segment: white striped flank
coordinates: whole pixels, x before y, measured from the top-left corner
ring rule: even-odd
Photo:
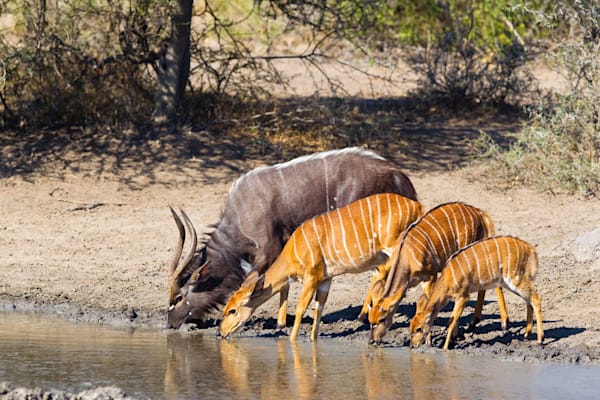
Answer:
[[[519,267],[528,260],[529,252],[524,250],[531,247],[521,240],[511,236],[499,236],[494,238],[484,239],[476,242],[464,248],[454,255],[448,262],[443,271],[449,270],[446,274],[450,273],[453,277],[452,281],[455,285],[459,285],[461,280],[457,280],[455,276],[455,269],[467,269],[467,275],[471,275],[476,282],[471,282],[476,287],[487,289],[495,285],[502,280],[508,285],[512,285],[513,278],[520,277],[521,271]]]
[[[456,277],[455,269],[453,268],[449,268],[449,270],[452,276],[454,285],[457,286],[459,285],[459,282]]]
[[[411,223],[410,216],[419,213],[415,208],[418,204],[413,202],[406,198],[402,197],[394,196],[396,206],[397,214],[398,214],[397,218],[402,218],[402,224],[408,227]],[[410,211],[407,213],[403,213],[402,210],[407,209]],[[402,204],[399,202],[402,201]]]
[[[481,278],[480,280],[481,272],[481,267],[480,263],[476,260],[476,268],[477,274],[478,284],[481,284]],[[471,261],[471,259],[467,258],[466,260],[468,265],[467,268],[472,271],[474,271]]]
[[[446,248],[445,244],[440,235],[440,232],[434,224],[436,220],[432,218],[424,218],[423,222],[426,234],[424,233],[426,238],[429,240],[433,247],[436,251],[441,257],[445,258],[448,251]]]
[[[318,230],[316,223],[317,218],[313,218],[310,222],[317,241],[317,243],[319,246],[319,252],[322,254],[324,254],[323,244],[322,240],[321,235],[318,234],[319,231]]]
[[[468,269],[466,273],[462,263],[459,263],[459,266],[461,274],[463,278],[464,279],[468,279],[470,274],[469,273],[470,269],[469,271]]]
[[[477,234],[483,231],[484,222],[478,209],[461,203],[447,203],[432,209],[420,219],[417,223],[410,227],[402,246],[413,247],[412,252],[417,253],[421,252],[424,256],[428,254],[433,255],[443,264],[450,256],[462,248],[477,240],[484,239]]]
[[[305,225],[301,225],[300,229],[305,245],[305,246],[308,250],[310,255],[310,265],[314,265],[316,261],[315,256],[313,252],[312,246],[305,232]],[[305,262],[300,261],[303,266]]]
[[[249,318],[254,309],[266,301],[275,293],[283,290],[289,286],[289,277],[298,278],[303,284],[296,311],[296,318],[290,339],[294,339],[297,334],[302,315],[314,296],[317,303],[311,339],[315,339],[317,326],[321,317],[322,307],[325,303],[333,277],[344,273],[361,273],[377,267],[384,261],[380,253],[389,254],[401,234],[410,224],[421,216],[421,206],[418,202],[405,198],[401,195],[384,193],[370,196],[354,202],[348,205],[313,218],[305,222],[294,231],[277,259],[265,273],[262,280],[254,274],[248,276],[241,289],[233,295],[225,309],[234,309],[238,307],[247,307],[245,318]],[[279,307],[278,324],[286,316],[283,306]],[[228,320],[227,326],[232,326],[236,316],[225,315]],[[253,286],[257,282],[262,282],[258,289]],[[243,296],[250,296],[249,300],[245,300]]]
[[[341,215],[340,209],[336,209],[337,213],[339,224],[342,234],[342,241],[346,255],[349,261],[354,267],[358,266],[353,256],[350,252],[348,248],[348,243],[346,237],[346,231],[344,226],[344,222]]]
[[[454,300],[454,307],[448,328],[444,349],[448,349],[452,338],[456,335],[458,321],[471,292],[495,288],[498,292],[502,286],[523,299],[527,306],[527,317],[524,337],[528,338],[532,331],[534,311],[537,324],[537,342],[542,344],[544,336],[542,325],[541,299],[533,284],[538,267],[537,254],[532,246],[520,239],[510,236],[497,236],[475,242],[456,253],[449,259],[433,289],[430,297],[423,303],[417,304],[417,311],[411,322],[411,345],[415,347],[427,339],[431,333],[431,328],[438,313],[450,300]],[[508,316],[501,302],[501,315],[503,330],[507,329]],[[459,277],[458,269],[463,273]]]
[[[457,226],[455,218],[451,219],[447,212],[444,208],[440,208],[445,217],[447,222],[448,226],[455,227]],[[458,243],[457,232],[456,234],[456,229],[450,229],[449,233],[452,235],[451,241],[448,242],[450,248],[454,247],[451,245],[454,243]],[[455,212],[451,214],[455,217]]]
[[[361,261],[365,259],[365,255],[362,247],[361,242],[359,235],[359,233],[357,230],[353,215],[352,214],[352,209],[350,208],[345,209],[348,211],[349,219],[350,220],[352,225],[352,229],[354,233],[354,237],[355,241],[354,244],[354,248],[360,253],[359,258],[360,262]]]
[[[478,240],[484,239],[488,233],[494,231],[493,223],[486,213],[475,207],[459,202],[451,202],[434,207],[409,227],[399,246],[398,256],[394,258],[387,280],[380,285],[381,290],[373,300],[373,305],[369,313],[372,340],[377,343],[391,326],[393,311],[402,299],[408,288],[427,281],[434,282],[437,276],[445,267],[447,261],[462,248]],[[469,260],[448,272],[448,278],[455,285],[471,280],[474,274],[477,279],[488,267],[488,262],[477,260]],[[473,266],[482,273],[470,273]],[[425,287],[427,296],[432,289]]]
[[[458,207],[457,210],[460,214],[461,218],[460,220],[464,225],[465,228],[473,224],[472,216],[470,212],[463,207]],[[459,222],[457,220],[457,225],[455,226],[459,226]],[[467,221],[467,216],[468,214],[469,219]],[[470,241],[466,242],[470,244]],[[465,215],[465,211],[466,213],[467,215]]]
[[[415,244],[419,244],[422,251],[423,252],[430,250],[435,250],[436,248],[435,244],[430,236],[426,234],[425,230],[423,230],[421,226],[415,226],[409,233],[405,238],[404,243],[409,243],[413,245]]]
[[[454,243],[451,242],[448,237],[448,234],[453,231],[455,227],[451,225],[444,226],[443,222],[446,215],[444,208],[440,208],[441,213],[438,218],[432,219],[433,223],[437,226],[434,230],[439,239],[439,240],[443,247],[444,252],[441,256],[445,259],[453,253]]]
[[[503,266],[500,250],[500,246],[498,241],[494,241],[494,242],[496,249],[496,256],[499,261],[499,266],[498,264],[499,271],[501,278],[503,275]]]
[[[373,212],[374,212],[371,206],[371,199],[369,198],[365,198],[367,206],[370,225],[370,230],[365,232],[366,236],[367,234],[367,239],[370,235],[371,238],[370,242],[372,246],[371,249],[372,254],[373,254],[377,251],[375,251],[376,245],[374,235],[375,237],[375,228],[373,220]]]
[[[490,252],[485,250],[484,255],[485,259],[485,263],[487,267],[488,276],[490,279],[494,276],[498,274],[496,272],[494,269],[494,261],[498,262],[501,260],[494,260],[491,256]],[[487,243],[493,243],[493,241],[491,241]]]
[[[324,216],[326,223],[324,223],[324,228],[325,232],[329,232],[328,238],[328,245],[330,257],[329,262],[334,264],[340,262],[340,260],[335,258],[338,256],[338,252],[336,248],[336,244],[337,242],[335,234],[335,228],[332,222],[331,212],[327,212]],[[327,227],[328,224],[328,229]]]
[[[392,206],[390,200],[390,196],[386,194],[387,208],[389,211],[387,214],[386,234],[386,236],[390,236],[390,231],[392,220],[396,215],[396,213],[392,211]]]
[[[293,243],[290,239],[290,242],[292,242],[292,245],[295,258],[300,265],[304,265],[303,261],[303,257],[300,256],[297,251],[298,245],[297,246],[298,237],[294,237],[296,238],[293,238]]]
[[[378,254],[384,250],[389,253],[400,234],[421,215],[421,207],[419,203],[396,194],[385,193],[364,198],[348,205],[308,220],[295,231],[290,238],[291,259],[301,268],[308,270],[323,263],[325,270],[324,276],[334,276],[341,273],[352,272],[361,272],[368,268],[375,267],[372,263],[375,259],[379,260]],[[281,256],[285,253],[285,247]]]
[[[506,276],[509,277],[511,274],[511,268],[513,263],[512,259],[512,255],[511,246],[509,245],[506,246],[507,254],[507,261],[505,271]]]
[[[406,250],[404,250],[410,252],[411,256],[411,261],[417,265],[418,265],[419,261],[419,259],[418,254],[421,254],[414,251],[414,247],[410,246],[405,246]]]
[[[367,225],[365,214],[364,206],[364,202],[360,202],[359,205],[361,215],[361,219],[363,227],[363,231],[365,235],[367,234],[365,233],[370,231]],[[370,249],[368,249],[368,254],[370,254]],[[367,238],[367,244],[369,243]]]

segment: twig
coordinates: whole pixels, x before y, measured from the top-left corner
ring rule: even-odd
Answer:
[[[510,20],[502,13],[501,18],[503,22],[509,30],[515,37],[519,45],[524,46],[526,44],[522,37],[520,36],[518,32],[514,27]]]
[[[87,203],[83,203],[77,202],[61,199],[57,199],[58,201],[73,204],[77,204],[77,206],[68,209],[65,211],[87,211],[103,206],[108,206],[112,205],[117,206],[123,206],[127,204],[123,203],[111,203],[103,202]]]

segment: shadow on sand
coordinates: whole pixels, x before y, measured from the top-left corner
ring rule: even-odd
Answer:
[[[517,129],[518,119],[515,115],[464,113],[460,115],[451,111],[423,110],[415,98],[387,98],[377,99],[355,98],[290,98],[280,100],[267,120],[258,116],[250,116],[245,119],[216,121],[201,127],[186,127],[176,132],[164,132],[144,127],[132,127],[120,129],[109,127],[66,127],[51,130],[13,131],[0,132],[0,177],[20,176],[26,179],[32,174],[39,173],[59,178],[71,173],[81,173],[96,176],[106,175],[133,186],[159,183],[168,185],[172,183],[165,172],[178,174],[187,181],[213,183],[217,180],[230,180],[257,166],[251,159],[271,164],[323,149],[356,146],[368,147],[396,161],[408,171],[441,171],[468,163],[472,156],[472,149],[469,142],[478,138],[483,130],[501,145],[507,145],[509,134]],[[302,118],[294,119],[293,113],[302,108]],[[210,171],[220,170],[218,176]],[[293,137],[303,139],[294,141]]]

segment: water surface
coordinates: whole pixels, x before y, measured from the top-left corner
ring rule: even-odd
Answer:
[[[0,312],[0,381],[9,381],[14,386],[50,388],[77,392],[97,386],[114,385],[122,388],[130,395],[142,398],[169,399],[209,398],[214,399],[313,399],[506,399],[598,398],[600,391],[600,367],[571,365],[546,365],[462,357],[451,353],[424,354],[403,348],[375,348],[359,342],[348,343],[324,339],[313,345],[302,338],[295,347],[285,338],[236,338],[229,342],[212,337],[138,329],[117,329],[89,324],[73,323],[33,314]]]

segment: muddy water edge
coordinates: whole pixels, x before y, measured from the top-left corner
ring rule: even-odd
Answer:
[[[76,393],[104,386],[117,386],[133,398],[174,399],[209,398],[214,399],[245,398],[249,399],[290,398],[366,399],[374,398],[456,399],[503,398],[595,398],[600,390],[600,366],[569,365],[492,360],[482,357],[432,351],[411,351],[403,347],[376,348],[358,341],[340,341],[324,338],[314,344],[301,339],[297,345],[291,345],[286,337],[240,337],[228,342],[206,333],[185,333],[143,328],[118,328],[66,321],[38,314],[0,311],[0,382],[9,382],[12,387],[52,389]]]

